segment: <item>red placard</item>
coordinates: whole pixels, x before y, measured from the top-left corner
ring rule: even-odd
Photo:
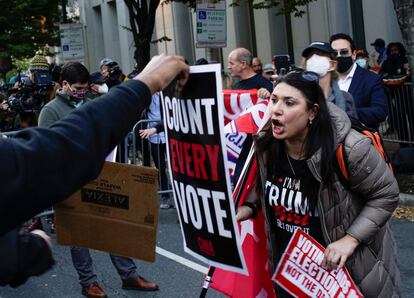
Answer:
[[[361,293],[351,278],[346,268],[329,271],[320,266],[324,256],[325,248],[307,234],[298,228],[292,237],[278,266],[272,278],[277,283],[293,296],[298,297],[364,297]]]

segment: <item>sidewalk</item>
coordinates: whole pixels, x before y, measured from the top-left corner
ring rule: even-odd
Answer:
[[[414,206],[414,196],[413,194],[401,193],[400,192],[400,196],[399,205],[402,206]],[[413,182],[414,184],[414,181]]]

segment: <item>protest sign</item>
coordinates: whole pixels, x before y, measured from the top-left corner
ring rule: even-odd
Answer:
[[[300,229],[296,229],[282,258],[279,263],[274,275],[272,279],[292,295],[296,297],[363,297],[359,290],[351,278],[345,267],[338,270],[326,270],[321,265],[324,255],[325,248]]]
[[[264,101],[257,98],[257,89],[243,90],[237,90],[233,89],[231,90],[226,89],[222,90],[224,98],[224,123],[226,126],[229,122],[238,118],[242,112],[246,111],[249,108],[253,106],[260,101]]]
[[[268,100],[259,99],[254,101],[255,105],[251,105],[252,101],[248,103],[249,108],[239,113],[235,119],[225,125],[224,131],[228,156],[228,165],[231,178],[233,179],[236,163],[248,134],[256,134],[261,123],[267,109]],[[225,100],[225,110],[229,110],[226,106],[226,93],[223,91]],[[239,93],[240,97],[244,95],[243,93]],[[235,91],[241,91],[240,89]]]
[[[220,64],[190,67],[190,77],[184,89],[178,96],[171,91],[165,90],[162,97],[165,130],[167,138],[167,150],[168,162],[172,180],[173,193],[182,230],[184,246],[184,250],[195,257],[212,265],[245,274],[245,262],[241,251],[239,235],[235,218],[234,204],[231,198],[231,191],[224,136],[223,97],[221,90]]]

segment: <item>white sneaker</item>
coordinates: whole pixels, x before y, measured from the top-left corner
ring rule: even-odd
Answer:
[[[173,204],[171,198],[167,197],[169,198],[162,198],[162,201],[160,205],[160,209],[169,209],[173,207]]]

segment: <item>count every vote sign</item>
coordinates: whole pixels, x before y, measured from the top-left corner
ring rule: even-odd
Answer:
[[[225,145],[224,131],[223,100],[220,64],[194,66],[190,67],[190,74],[188,82],[180,94],[176,94],[173,88],[167,88],[162,94],[162,101],[165,131],[167,138],[167,153],[173,193],[183,236],[184,250],[199,259],[213,266],[246,274],[246,264],[241,250],[239,235],[235,218],[234,204],[231,195],[230,179],[227,164],[227,153]]]

